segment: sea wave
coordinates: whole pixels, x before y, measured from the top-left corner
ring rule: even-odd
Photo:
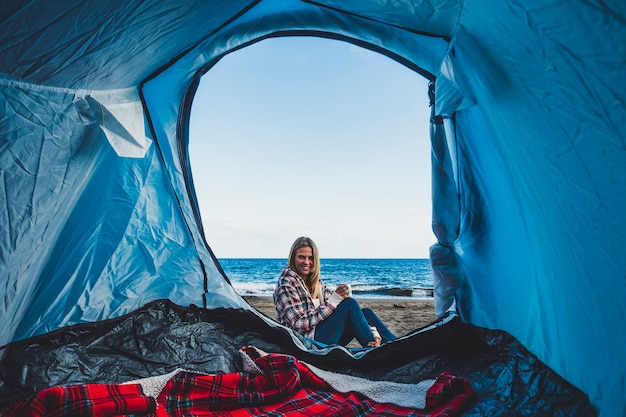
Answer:
[[[433,288],[429,260],[425,259],[323,259],[320,264],[324,283],[332,288],[341,283],[351,283],[353,292],[356,297],[380,298],[433,298]],[[245,259],[231,258],[219,260],[222,266],[234,288],[241,296],[271,296],[280,271],[286,263],[286,259]]]
[[[423,287],[404,288],[398,287],[390,287],[366,285],[353,286],[352,290],[355,297],[376,298],[400,297],[419,298],[433,298],[433,288]],[[274,285],[269,283],[249,282],[247,283],[233,283],[233,286],[237,293],[243,296],[272,296],[274,289]]]

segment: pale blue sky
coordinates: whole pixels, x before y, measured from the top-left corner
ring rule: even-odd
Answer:
[[[307,37],[269,39],[230,54],[204,75],[193,104],[190,125],[190,145],[191,165],[207,240],[217,257],[286,258],[293,239],[305,234],[315,240],[323,258],[427,258],[429,246],[435,241],[431,228],[431,193],[427,82],[423,77],[382,55],[339,41]]]

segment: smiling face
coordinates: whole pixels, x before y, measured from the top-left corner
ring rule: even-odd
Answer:
[[[294,261],[295,271],[302,279],[306,281],[311,271],[314,266],[314,259],[312,247],[306,246],[297,249],[294,257]]]

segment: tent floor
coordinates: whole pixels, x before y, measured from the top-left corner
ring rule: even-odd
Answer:
[[[37,391],[51,386],[74,383],[117,383],[166,373],[179,367],[209,373],[242,371],[238,349],[251,344],[265,351],[288,353],[320,368],[372,379],[411,383],[434,377],[445,371],[468,379],[475,392],[475,401],[464,416],[548,416],[561,415],[586,417],[597,415],[587,396],[556,374],[507,333],[475,327],[464,323],[457,317],[444,324],[420,329],[405,337],[356,357],[341,348],[305,351],[297,347],[290,334],[281,328],[270,326],[253,312],[237,309],[202,309],[195,306],[181,307],[167,300],[157,300],[125,316],[100,322],[76,325],[0,347],[0,411]]]

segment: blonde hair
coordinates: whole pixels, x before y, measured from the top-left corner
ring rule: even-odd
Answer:
[[[320,262],[319,253],[316,245],[312,239],[303,236],[296,239],[292,245],[289,255],[289,261],[288,266],[292,271],[296,271],[295,258],[297,250],[304,247],[309,247],[312,249],[313,259],[313,264],[311,267],[311,271],[307,277],[301,277],[304,281],[307,288],[312,298],[317,298],[319,293],[320,271]]]

